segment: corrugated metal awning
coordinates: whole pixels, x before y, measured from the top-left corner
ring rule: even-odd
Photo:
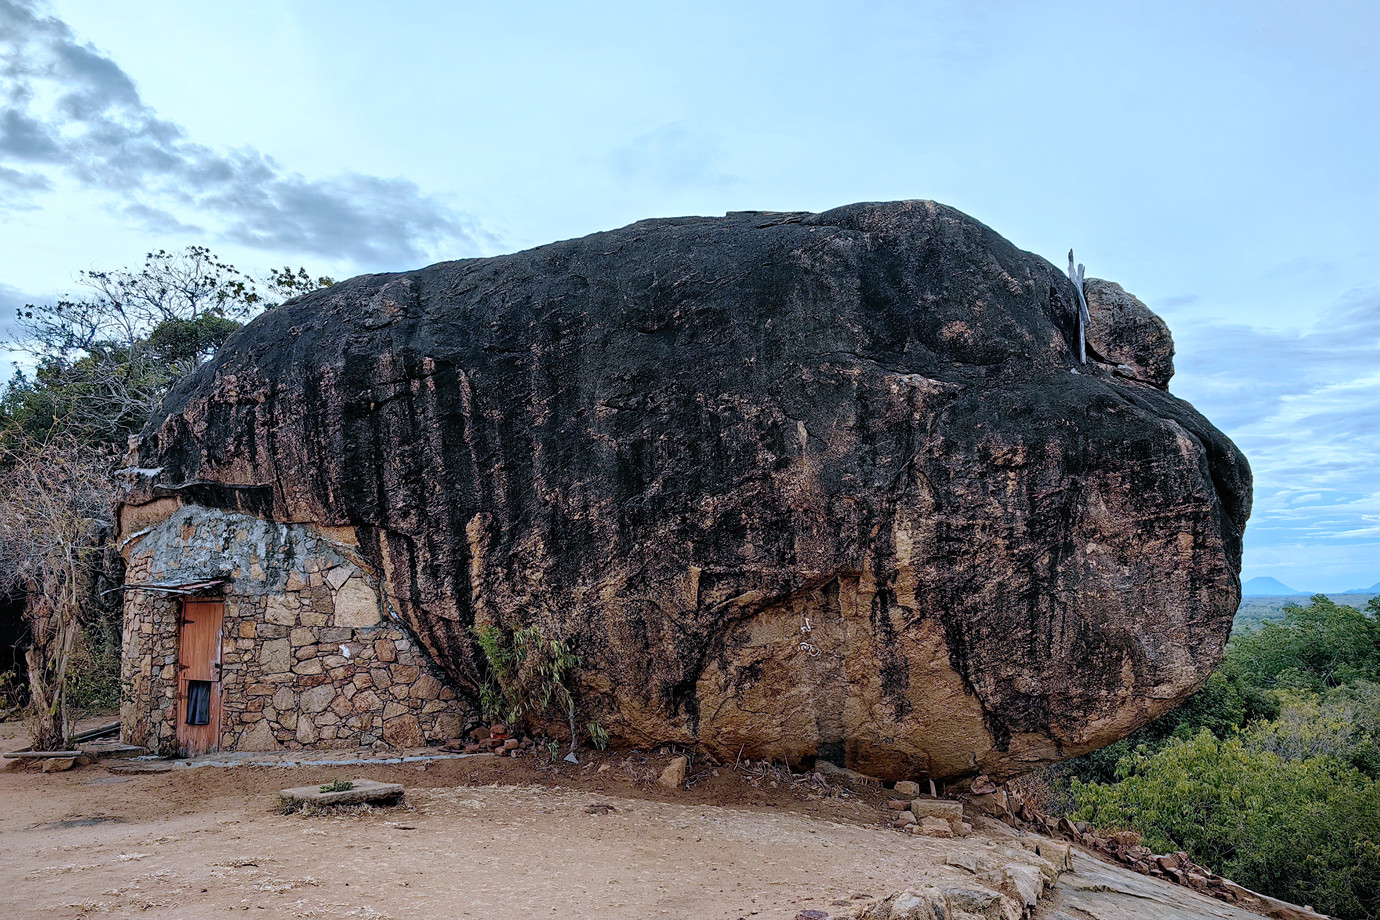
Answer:
[[[206,593],[215,588],[223,587],[231,581],[230,576],[223,576],[212,580],[190,583],[127,583],[123,586],[113,590],[138,590],[159,592],[180,595],[189,595]]]

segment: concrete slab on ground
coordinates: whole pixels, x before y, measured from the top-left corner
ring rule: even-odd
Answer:
[[[279,794],[284,805],[300,805],[331,806],[389,802],[401,799],[405,790],[401,784],[377,782],[365,779],[349,780],[350,789],[331,789],[327,786],[305,786],[281,790]]]

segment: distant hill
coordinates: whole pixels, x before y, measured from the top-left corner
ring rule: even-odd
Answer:
[[[1261,576],[1250,579],[1242,585],[1242,594],[1246,597],[1261,597],[1300,596],[1304,593],[1286,585],[1274,578]]]
[[[1368,588],[1351,589],[1343,593],[1348,595],[1359,594],[1380,594],[1380,582],[1376,583]]]

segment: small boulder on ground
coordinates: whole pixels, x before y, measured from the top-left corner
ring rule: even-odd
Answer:
[[[658,778],[658,784],[665,789],[672,790],[678,789],[684,781],[688,764],[688,758],[682,755],[673,759]]]
[[[949,822],[942,818],[928,816],[920,819],[920,832],[925,836],[940,838],[950,838],[955,836]]]

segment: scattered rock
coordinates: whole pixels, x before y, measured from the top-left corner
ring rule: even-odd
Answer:
[[[1028,909],[1033,908],[1038,902],[1045,888],[1045,879],[1040,871],[1035,867],[1020,865],[1008,865],[1001,871],[1000,886],[1004,893],[1021,903]]]
[[[1116,366],[1122,373],[1165,389],[1174,372],[1174,345],[1168,328],[1164,321],[1144,304],[1116,283],[1089,277],[1084,285],[1090,320],[1087,332],[1087,343],[1092,357]]]
[[[977,855],[969,851],[964,850],[947,854],[945,861],[946,865],[961,868],[970,873],[976,874],[978,870]]]
[[[72,769],[76,764],[76,758],[51,758],[43,760],[41,769],[43,773],[50,773],[67,771]]]
[[[892,822],[893,826],[902,828],[917,824],[918,820],[911,812],[907,811],[898,814],[894,817]]]
[[[950,838],[955,836],[952,828],[946,819],[931,816],[927,816],[920,819],[920,832],[925,836],[940,838]]]
[[[920,792],[920,787],[917,782],[904,780],[895,783],[894,790],[897,795],[908,800],[917,797]]]
[[[946,907],[951,911],[962,911],[986,920],[1017,920],[1023,913],[1018,905],[1011,905],[1016,908],[1014,918],[1008,918],[1004,902],[1011,903],[998,892],[982,888],[963,888],[955,887],[943,890]]]
[[[895,811],[905,811],[909,809],[909,801],[905,800],[890,800],[886,803],[886,807]]]
[[[353,779],[348,782],[349,788],[330,790],[323,786],[304,786],[280,790],[279,797],[285,807],[292,808],[309,804],[319,806],[345,805],[367,803],[395,803],[401,800],[404,794],[404,787],[399,784],[385,783],[364,779]]]
[[[998,787],[990,778],[985,775],[979,775],[973,779],[969,790],[972,795],[986,795],[997,791]]]
[[[658,779],[658,784],[663,788],[670,790],[677,790],[684,781],[688,764],[688,758],[682,755],[674,758],[667,767],[663,770]]]

